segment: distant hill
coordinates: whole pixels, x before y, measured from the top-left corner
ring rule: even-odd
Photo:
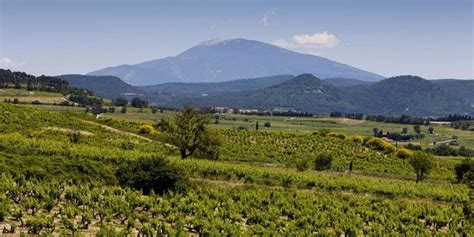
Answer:
[[[212,93],[229,92],[233,92],[249,90],[254,90],[263,88],[283,82],[294,77],[290,75],[279,75],[277,76],[272,76],[259,78],[245,79],[241,79],[223,82],[215,82],[207,83],[203,82],[199,83],[181,83],[177,82],[171,83],[167,83],[149,86],[143,86],[139,88],[153,95],[165,95],[167,94],[172,95],[189,96],[207,94]]]
[[[318,56],[299,53],[258,41],[242,39],[231,39],[229,40],[219,40],[207,41],[193,47],[174,57],[168,57],[132,65],[123,65],[106,68],[91,72],[87,75],[108,75],[117,76],[132,85],[151,85],[169,82],[220,82],[232,80],[238,78],[253,78],[287,74],[296,75],[303,73],[311,73],[321,78],[351,78],[366,81],[377,81],[383,79],[382,76],[362,70]]]
[[[444,79],[440,80],[432,80],[432,82],[440,87],[447,93],[452,95],[453,96],[459,96],[463,98],[473,105],[474,105],[474,80],[465,80],[447,79]]]
[[[113,99],[117,98],[121,96],[126,97],[134,97],[139,95],[143,96],[145,92],[124,82],[119,78],[112,76],[91,76],[75,74],[71,74],[69,75],[62,75],[58,77],[68,82],[72,86],[78,88],[83,88],[92,91],[95,95],[99,97]]]
[[[190,99],[186,102],[190,104],[196,103],[200,106],[222,106],[242,108],[257,109],[291,108],[295,110],[316,113],[329,113],[333,111],[349,110],[351,106],[344,101],[344,96],[339,89],[329,84],[328,82],[321,80],[310,74],[303,74],[283,82],[272,86],[257,90],[231,93],[222,93],[218,95]]]
[[[398,115],[402,114],[423,115],[443,115],[451,113],[472,113],[472,109],[467,102],[461,97],[452,93],[448,93],[432,82],[416,76],[396,76],[370,85],[362,86],[357,86],[347,89],[345,93],[359,111],[364,113],[375,114]]]
[[[370,82],[353,79],[345,78],[328,78],[323,80],[334,86],[339,87],[346,87],[360,85],[368,85],[373,83],[374,82]]]
[[[175,98],[169,105],[173,106],[186,105],[192,105],[208,107],[221,106],[254,109],[264,109],[289,108],[304,112],[309,112],[318,114],[336,111],[347,112],[360,112],[368,114],[399,115],[403,114],[435,116],[458,113],[459,114],[474,113],[473,107],[463,98],[444,91],[441,87],[430,81],[419,77],[411,76],[400,76],[387,79],[373,84],[342,87],[335,87],[325,80],[321,80],[310,74],[304,74],[275,85],[257,90],[214,94],[215,95]]]

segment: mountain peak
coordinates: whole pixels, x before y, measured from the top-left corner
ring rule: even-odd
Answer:
[[[384,77],[321,57],[299,53],[285,49],[263,42],[241,38],[227,39],[221,39],[215,38],[201,43],[189,49],[174,57],[169,57],[132,65],[111,67],[89,73],[89,75],[111,75],[116,76],[133,85],[149,85],[170,82],[219,82],[233,80],[240,78],[254,78],[285,74],[296,75],[303,73],[310,73],[315,75],[319,78],[332,78],[337,77],[350,78],[368,81],[378,81]]]

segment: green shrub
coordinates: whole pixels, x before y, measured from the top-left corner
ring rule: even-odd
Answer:
[[[309,169],[311,165],[311,161],[310,159],[302,158],[301,158],[296,160],[296,167],[298,171],[304,171]]]
[[[470,173],[474,173],[474,161],[470,159],[466,159],[461,162],[461,163],[456,165],[455,167],[455,171],[456,177],[458,183],[464,182],[468,182],[471,180],[467,180],[468,177],[472,177],[473,176],[468,174]]]
[[[341,139],[345,139],[347,137],[346,135],[342,133],[330,132],[328,135],[328,136],[337,138]]]
[[[364,138],[362,136],[358,135],[353,135],[355,136],[348,137],[347,139],[352,142],[359,144],[362,144],[364,142]]]
[[[149,194],[153,189],[153,192],[161,194],[171,191],[184,191],[187,183],[187,178],[182,170],[172,164],[165,158],[160,158],[156,157],[154,158],[140,158],[136,160],[130,160],[121,165],[117,171],[116,175],[119,182],[122,186],[127,186],[138,190],[142,190],[144,194]]]
[[[393,145],[387,142],[380,138],[373,137],[366,141],[365,145],[370,148],[375,150],[382,151],[386,153],[391,153],[395,151],[397,149]]]
[[[322,153],[318,155],[315,160],[314,163],[315,164],[314,169],[320,171],[330,169],[331,167],[332,162],[333,158],[331,154],[329,153]]]
[[[144,134],[152,134],[156,133],[156,130],[152,127],[154,126],[146,124],[139,127],[139,133]]]
[[[396,156],[401,159],[405,159],[409,158],[413,156],[413,152],[405,148],[403,148],[399,149],[396,153]]]

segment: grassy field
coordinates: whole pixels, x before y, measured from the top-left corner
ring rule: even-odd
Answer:
[[[372,136],[374,127],[387,132],[401,132],[403,128],[408,128],[409,134],[414,134],[413,125],[408,125],[359,120],[344,118],[316,117],[294,117],[272,116],[249,115],[235,114],[219,114],[219,123],[214,125],[215,120],[214,118],[212,126],[216,128],[233,128],[244,127],[251,130],[254,129],[257,121],[259,122],[259,130],[266,131],[285,132],[302,134],[315,132],[321,129],[328,129],[331,131],[344,133],[350,135],[357,135]],[[421,145],[425,148],[430,146],[435,142],[445,141],[451,139],[453,135],[458,137],[460,146],[463,145],[470,148],[474,148],[474,132],[450,128],[449,125],[442,125],[434,124],[429,126],[422,126],[421,129],[426,138],[410,142]],[[172,118],[175,112],[169,111],[158,112],[154,114],[148,109],[141,110],[133,108],[129,108],[126,114],[120,113],[108,113],[103,115],[104,118],[109,118],[152,124],[162,118]],[[428,129],[431,126],[435,128],[434,134],[429,134]],[[271,126],[268,128],[263,126],[265,122],[270,122]]]
[[[11,100],[18,99],[19,102],[24,103],[30,103],[34,101],[38,101],[41,103],[48,104],[59,103],[64,101],[65,99],[63,95],[59,93],[55,93],[39,91],[29,91],[22,89],[0,89],[0,100],[3,101],[7,99]]]

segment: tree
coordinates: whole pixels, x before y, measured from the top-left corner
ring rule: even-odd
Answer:
[[[331,154],[329,153],[322,153],[318,155],[315,160],[315,170],[321,171],[324,170],[330,169],[332,162],[333,159]]]
[[[417,134],[421,133],[421,127],[419,125],[415,125],[413,128],[416,134],[417,132]]]
[[[29,91],[33,91],[34,89],[34,87],[32,83],[27,83],[27,90]]]
[[[416,174],[416,182],[422,181],[422,180],[426,178],[433,166],[433,159],[432,155],[429,154],[424,152],[416,152],[411,159],[410,162]]]
[[[156,128],[164,133],[165,140],[178,148],[183,159],[184,159],[190,156],[198,149],[207,149],[206,145],[210,139],[210,134],[207,130],[207,125],[211,122],[209,117],[199,113],[196,109],[190,108],[186,108],[183,112],[176,115],[172,123],[166,120],[162,119],[155,125]]]
[[[433,134],[434,132],[434,128],[433,127],[429,127],[428,130],[430,134]]]
[[[256,124],[256,130],[259,130],[259,124],[257,119]]]
[[[124,97],[119,97],[115,99],[114,104],[116,106],[125,106],[129,103],[128,102]]]
[[[126,106],[122,106],[121,109],[121,113],[127,113],[127,107]]]
[[[474,171],[474,161],[470,159],[466,159],[461,162],[461,163],[456,165],[455,167],[455,171],[457,182],[460,183],[464,181],[466,181],[467,177],[472,177],[472,175],[468,175],[469,173],[473,173]]]
[[[402,134],[407,134],[408,132],[408,128],[403,128],[402,130]]]
[[[19,81],[15,81],[14,86],[15,89],[21,89],[21,85]]]
[[[267,128],[271,127],[271,123],[269,122],[265,122],[264,125],[264,127],[268,127]]]
[[[378,136],[379,134],[379,129],[378,128],[374,128],[372,129],[373,133],[374,136]]]
[[[148,102],[137,97],[136,97],[132,99],[131,104],[132,106],[136,108],[140,108],[142,109],[147,107],[148,106]]]
[[[142,190],[144,194],[148,194],[152,191],[156,193],[162,194],[168,191],[182,191],[186,188],[187,178],[182,170],[170,163],[167,159],[156,157],[154,158],[142,158],[125,162],[118,168],[116,175],[121,185],[130,187],[138,190]]]

